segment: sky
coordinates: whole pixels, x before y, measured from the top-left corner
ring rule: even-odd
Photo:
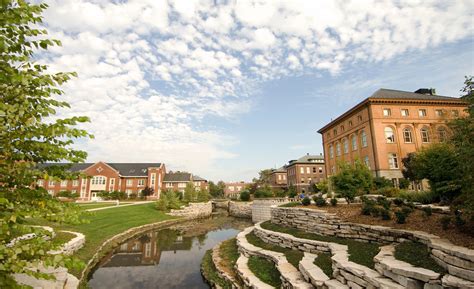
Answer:
[[[75,71],[79,75],[63,86],[65,93],[61,98],[72,104],[70,109],[58,111],[60,117],[83,115],[90,117],[91,122],[83,125],[96,138],[77,140],[75,146],[88,152],[88,162],[164,162],[168,170],[189,171],[206,179],[231,181],[250,180],[262,169],[278,167],[307,153],[322,154],[321,138],[317,130],[380,88],[414,91],[420,87],[435,88],[439,95],[459,96],[465,75],[474,75],[474,6],[470,0],[443,1],[391,0],[378,1],[364,0],[220,1],[175,1],[155,0],[115,1],[93,0],[45,0],[49,7],[44,14],[44,24],[52,38],[60,39],[63,45],[38,55],[37,61],[49,65],[50,72]]]

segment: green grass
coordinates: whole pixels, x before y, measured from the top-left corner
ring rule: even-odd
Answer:
[[[36,222],[36,224],[47,225],[52,227],[56,230],[66,230],[80,232],[86,236],[86,242],[83,248],[76,252],[74,256],[87,263],[90,258],[95,254],[99,246],[114,235],[121,233],[131,228],[151,223],[158,222],[173,218],[156,210],[154,202],[140,205],[128,206],[88,213],[84,218],[90,222],[88,223],[73,225],[67,224],[59,225],[55,223],[43,222]],[[78,276],[79,272],[73,270],[72,273]]]
[[[267,250],[283,253],[287,259],[289,263],[296,267],[294,268],[299,268],[299,263],[303,257],[304,253],[298,250],[294,250],[267,243],[262,240],[258,237],[252,232],[246,235],[246,237],[248,242],[253,245],[264,249]]]
[[[301,202],[289,202],[291,203],[287,203],[279,206],[280,207],[294,207],[302,205]]]
[[[226,267],[230,269],[233,269],[238,259],[240,254],[239,254],[237,245],[236,240],[237,239],[233,238],[223,242],[220,247],[219,254],[222,259],[224,262]]]
[[[116,206],[116,203],[106,202],[108,203],[103,203],[97,202],[99,203],[77,203],[77,205],[81,208],[85,210],[99,208],[105,207],[109,207]],[[122,203],[121,201],[120,205],[128,204],[130,203]]]
[[[212,249],[207,251],[206,251],[201,264],[201,269],[203,274],[208,282],[217,284],[221,286],[222,288],[227,289],[231,289],[233,285],[229,282],[225,280],[218,275],[217,270],[214,263],[212,259]]]
[[[299,229],[281,226],[280,225],[272,224],[269,220],[261,224],[262,228],[273,231],[289,234],[299,238],[328,242],[336,243],[348,246],[349,260],[356,263],[366,266],[370,268],[374,268],[374,262],[373,258],[379,253],[380,249],[380,244],[376,243],[367,243],[344,238],[342,238],[331,236],[325,236],[312,233],[309,233]]]
[[[446,273],[446,270],[437,264],[434,259],[430,256],[428,248],[426,245],[418,242],[408,241],[396,245],[395,249],[395,258],[401,261],[406,262],[414,266],[423,268],[428,269],[434,271],[438,273]]]
[[[250,256],[248,263],[249,268],[254,274],[257,277],[262,281],[276,288],[280,288],[281,284],[280,274],[273,262],[261,257],[255,256]]]
[[[71,233],[58,231],[56,233],[55,231],[55,236],[52,240],[52,242],[53,246],[57,246],[62,245],[66,243],[75,237],[76,237],[76,235]]]
[[[332,278],[333,274],[332,262],[330,253],[319,253],[318,252],[317,257],[314,262],[314,264],[320,268],[329,278]]]

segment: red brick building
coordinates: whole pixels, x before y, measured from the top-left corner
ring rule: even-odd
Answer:
[[[178,171],[174,172],[170,171],[170,172],[165,174],[163,181],[163,188],[167,190],[181,192],[183,193],[188,183],[193,183],[194,187],[197,191],[204,190],[208,190],[208,181],[198,176],[192,175],[191,173]]]
[[[242,181],[240,182],[231,182],[225,183],[224,193],[224,197],[227,198],[237,199],[241,197],[240,196],[241,191],[245,190],[245,188],[251,185],[251,183],[247,183]]]
[[[288,186],[292,185],[295,186],[298,193],[305,193],[309,192],[311,184],[316,184],[326,179],[325,161],[323,155],[310,155],[308,154],[296,160],[291,160],[286,167],[287,175],[287,180]]]
[[[273,188],[287,188],[288,183],[287,180],[287,171],[285,166],[282,167],[277,169],[272,169],[270,176],[270,186]]]

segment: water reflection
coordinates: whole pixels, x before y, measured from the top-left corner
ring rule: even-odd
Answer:
[[[224,216],[220,216],[211,219],[189,222],[166,229],[149,232],[123,243],[101,261],[98,268],[93,274],[88,286],[95,289],[102,288],[209,288],[202,278],[200,272],[200,263],[205,251],[211,248],[221,241],[231,238],[244,228],[251,225],[249,222]]]

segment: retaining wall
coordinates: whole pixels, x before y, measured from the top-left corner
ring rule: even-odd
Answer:
[[[283,198],[274,198],[272,199],[254,199],[253,203],[252,204],[252,221],[255,223],[264,221],[272,219],[271,218],[271,207],[275,205],[280,205],[291,202],[291,199]]]
[[[252,202],[238,202],[230,201],[229,204],[229,215],[235,217],[243,218],[247,218],[251,219],[252,217]]]
[[[189,205],[182,209],[178,210],[171,210],[170,214],[169,215],[182,217],[187,218],[203,218],[211,216],[213,207],[212,202],[208,201],[210,202],[202,203],[189,203]]]
[[[398,243],[403,241],[410,240],[423,243],[427,245],[433,258],[452,275],[470,281],[474,281],[474,251],[467,248],[455,245],[446,240],[434,235],[419,231],[412,231],[393,229],[388,227],[359,224],[347,222],[343,221],[334,214],[331,214],[325,211],[301,208],[272,207],[271,212],[271,222],[280,225],[293,227],[317,234],[347,238],[368,242],[390,243],[394,242]]]

